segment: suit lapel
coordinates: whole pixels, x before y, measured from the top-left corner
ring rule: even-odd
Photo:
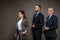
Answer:
[[[48,21],[50,19],[54,16],[52,15],[49,19],[49,15],[47,18]]]
[[[35,18],[39,18],[38,17],[40,13],[36,14],[35,13]],[[36,15],[37,15],[37,16],[36,17]]]

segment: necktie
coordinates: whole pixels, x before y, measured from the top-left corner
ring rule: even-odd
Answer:
[[[37,17],[38,14],[36,13],[35,17]]]

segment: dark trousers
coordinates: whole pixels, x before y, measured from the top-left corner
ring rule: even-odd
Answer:
[[[33,40],[41,40],[41,35],[42,35],[40,30],[33,30],[32,32],[33,36]]]
[[[46,37],[46,40],[56,40],[56,37]]]

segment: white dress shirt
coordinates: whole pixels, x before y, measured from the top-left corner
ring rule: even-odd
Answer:
[[[22,30],[21,24],[23,19],[20,19],[18,22],[18,30]]]
[[[51,18],[53,14],[52,13],[49,17],[49,20]]]

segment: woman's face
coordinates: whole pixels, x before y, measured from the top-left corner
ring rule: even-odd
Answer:
[[[21,18],[23,17],[23,16],[21,12],[20,11],[18,15],[20,19]]]

